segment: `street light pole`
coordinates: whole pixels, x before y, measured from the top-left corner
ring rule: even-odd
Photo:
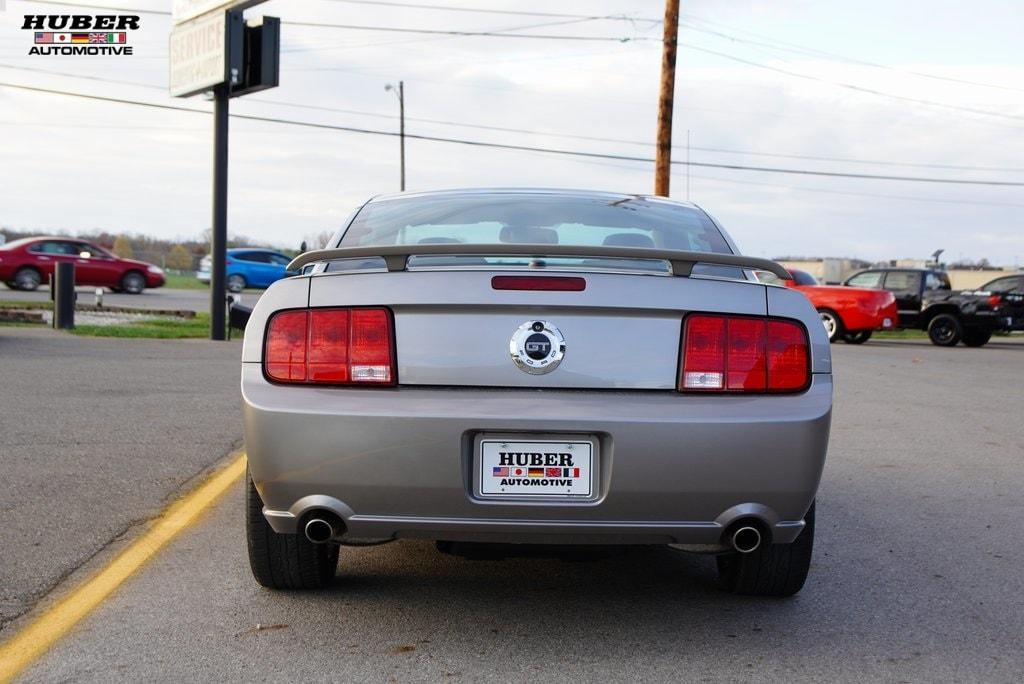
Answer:
[[[404,192],[406,185],[405,158],[405,123],[404,100],[404,81],[399,81],[397,88],[389,83],[385,87],[386,91],[394,90],[398,98],[400,110],[400,190]]]

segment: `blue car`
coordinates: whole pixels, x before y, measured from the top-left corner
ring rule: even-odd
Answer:
[[[228,291],[236,293],[246,288],[264,288],[291,274],[285,270],[292,258],[283,254],[266,249],[244,248],[227,249],[226,270],[226,286]],[[201,260],[197,276],[200,281],[208,284],[211,279],[212,258],[209,254]]]

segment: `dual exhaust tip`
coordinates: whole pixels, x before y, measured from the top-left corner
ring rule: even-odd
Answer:
[[[312,543],[317,544],[324,544],[334,539],[344,532],[344,523],[335,514],[325,511],[316,511],[308,519],[303,529],[306,539]]]
[[[304,527],[304,533],[307,540],[315,544],[324,544],[334,539],[341,534],[344,529],[344,524],[337,516],[329,512],[315,512],[307,521]],[[743,554],[752,553],[758,549],[764,541],[764,537],[758,526],[751,524],[741,524],[735,527],[727,537],[728,544],[736,551]]]

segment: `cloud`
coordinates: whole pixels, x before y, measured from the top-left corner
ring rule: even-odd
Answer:
[[[1024,180],[1024,173],[870,164],[768,156],[773,154],[1002,168],[1024,168],[1024,93],[914,76],[911,71],[996,84],[1024,84],[1017,45],[1020,7],[1011,1],[987,3],[985,40],[964,34],[960,9],[938,18],[927,3],[868,3],[856,9],[806,2],[780,4],[747,0],[738,3],[696,2],[685,7],[683,43],[821,80],[798,78],[683,47],[679,52],[674,159],[683,161],[688,130],[693,161],[822,170],[979,179]],[[281,88],[231,101],[232,112],[389,131],[397,130],[397,101],[383,84],[405,80],[409,133],[637,156],[653,156],[653,146],[611,140],[653,142],[660,58],[658,44],[427,36],[284,26]],[[5,138],[0,175],[0,223],[21,229],[106,229],[169,236],[198,233],[210,225],[211,123],[209,114],[176,113],[0,89],[0,134]],[[693,168],[689,196],[722,220],[744,250],[754,255],[817,254],[875,259],[923,256],[942,245],[949,253],[1007,263],[1022,256],[1022,189],[843,179]],[[398,141],[389,137],[232,120],[229,214],[232,231],[286,246],[300,236],[331,229],[370,195],[398,190]],[[646,192],[654,185],[651,164],[591,160],[410,140],[407,149],[409,189],[492,185],[577,187]],[[0,63],[166,87],[167,19],[145,14],[135,58],[30,58],[18,22],[23,3],[13,0],[0,18]],[[299,21],[484,30],[546,22],[542,18],[387,8],[345,3],[267,3],[251,11]],[[0,67],[0,80],[209,110],[203,99],[173,100],[161,90]],[[528,29],[534,33],[658,37],[661,27],[642,22],[598,21]],[[661,17],[661,2],[588,1],[587,13]],[[884,70],[816,54],[797,54],[748,43],[768,38],[893,66]],[[897,95],[1004,114],[987,116],[840,88],[837,81]],[[487,7],[577,12],[580,5],[501,1]],[[430,123],[424,119],[538,131],[530,134]],[[673,170],[673,197],[685,197],[686,169]],[[376,113],[372,116],[283,106],[270,101]],[[694,27],[728,33],[741,41],[696,31]],[[580,140],[557,133],[608,139]],[[736,154],[695,148],[744,150]]]

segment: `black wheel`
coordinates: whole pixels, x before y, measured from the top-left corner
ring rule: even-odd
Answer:
[[[873,330],[863,330],[861,331],[844,333],[842,337],[843,341],[849,344],[863,344],[871,338]]]
[[[843,336],[844,332],[844,328],[840,318],[835,312],[829,309],[819,309],[818,312],[827,335],[830,342],[835,342]]]
[[[815,505],[813,502],[805,517],[805,527],[795,541],[790,544],[763,544],[753,552],[743,554],[735,552],[717,556],[719,578],[724,588],[729,592],[743,595],[785,597],[794,595],[803,587],[809,570],[812,555],[815,523]]]
[[[243,291],[247,285],[247,281],[242,275],[232,274],[226,278],[226,284],[227,290],[233,293],[238,293]]]
[[[962,324],[957,316],[947,313],[937,314],[929,323],[927,330],[928,336],[932,343],[938,346],[945,346],[950,347],[955,346],[960,342],[963,337],[964,331]]]
[[[260,585],[274,589],[319,589],[330,585],[336,572],[340,546],[331,543],[313,544],[301,534],[278,534],[272,529],[262,513],[263,502],[247,472],[246,515],[246,528],[249,559],[253,576]]]
[[[15,288],[24,291],[34,291],[42,284],[42,277],[40,272],[34,268],[30,267],[22,267],[14,275],[13,283]]]
[[[145,288],[146,283],[145,278],[142,274],[136,271],[130,271],[122,277],[120,287],[122,291],[128,294],[141,294]]]
[[[969,347],[979,347],[983,346],[989,342],[993,334],[991,330],[979,328],[966,328],[963,334],[963,343]]]

